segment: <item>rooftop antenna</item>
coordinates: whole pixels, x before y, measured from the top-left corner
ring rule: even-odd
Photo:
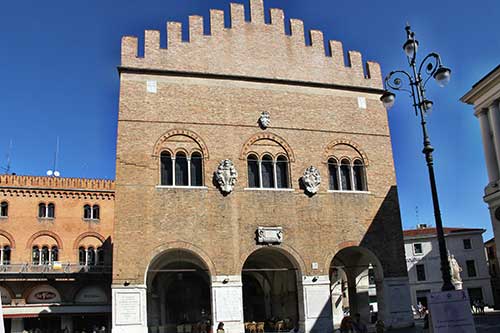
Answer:
[[[50,169],[46,172],[47,176],[56,177],[60,177],[60,173],[57,169],[58,156],[59,152],[59,136],[57,136],[56,145],[56,150],[54,156],[54,160],[53,169]]]
[[[10,141],[8,150],[7,155],[7,162],[5,167],[0,167],[4,170],[5,174],[9,174],[10,173],[11,165],[11,154],[13,143],[12,138]]]

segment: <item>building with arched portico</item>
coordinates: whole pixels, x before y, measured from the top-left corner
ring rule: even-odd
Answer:
[[[69,332],[90,331],[95,327],[109,329],[111,321],[111,293],[112,237],[114,218],[114,182],[109,180],[11,175],[0,175],[0,230],[0,290],[5,333],[17,333],[40,330],[44,332],[65,331]]]
[[[368,321],[370,313],[370,285],[375,284],[378,315],[390,327],[412,326],[409,291],[390,137],[386,111],[379,100],[383,86],[378,63],[368,62],[365,70],[360,53],[350,50],[346,66],[341,42],[328,42],[331,55],[326,55],[321,31],[310,31],[311,45],[306,45],[302,20],[290,19],[290,33],[285,32],[284,13],[278,9],[270,9],[270,22],[265,22],[263,0],[250,0],[250,21],[245,20],[244,5],[231,4],[230,12],[210,10],[210,34],[204,34],[203,17],[189,17],[189,41],[182,40],[181,23],[167,23],[167,49],[160,48],[160,31],[146,30],[144,38],[144,56],[138,56],[138,38],[123,36],[120,71],[120,98],[118,127],[113,272],[113,332],[203,332],[223,321],[227,332],[285,331],[297,327],[303,332],[332,332],[347,309]],[[230,29],[225,26],[224,15],[230,15]]]

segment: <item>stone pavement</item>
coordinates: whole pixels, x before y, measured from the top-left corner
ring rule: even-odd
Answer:
[[[474,315],[474,319],[476,326],[476,333],[500,333],[500,311],[494,311],[481,315]],[[394,333],[423,333],[427,332],[423,330],[423,319],[415,319],[416,326],[412,328],[402,329],[388,331]]]

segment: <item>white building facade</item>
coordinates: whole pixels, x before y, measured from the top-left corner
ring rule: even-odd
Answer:
[[[474,114],[479,121],[488,176],[488,182],[485,188],[484,200],[487,204],[489,209],[494,233],[496,241],[496,246],[497,252],[500,247],[498,241],[500,238],[500,64],[498,66],[473,85],[472,89],[461,98],[461,101],[474,106]]]
[[[462,288],[468,291],[471,301],[481,300],[488,305],[494,304],[490,279],[483,243],[483,237],[484,229],[457,228],[444,228],[446,243],[449,253],[454,256],[462,270],[460,274],[463,282]],[[442,283],[438,242],[435,228],[419,228],[417,229],[404,231],[405,253],[410,284],[411,300],[412,304],[415,308],[420,301],[426,307],[426,294],[441,291]]]

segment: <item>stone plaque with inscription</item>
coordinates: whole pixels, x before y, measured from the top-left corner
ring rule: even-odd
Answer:
[[[257,242],[260,244],[281,244],[283,240],[283,231],[282,227],[258,227],[257,232]]]
[[[216,288],[216,318],[218,322],[229,321],[238,321],[242,320],[242,311],[241,307],[242,301],[242,293],[241,288],[237,287],[228,287],[224,288]]]
[[[120,325],[142,325],[141,314],[141,300],[140,293],[131,292],[123,293],[118,292],[116,295],[117,310],[115,314],[116,318],[115,324]]]

